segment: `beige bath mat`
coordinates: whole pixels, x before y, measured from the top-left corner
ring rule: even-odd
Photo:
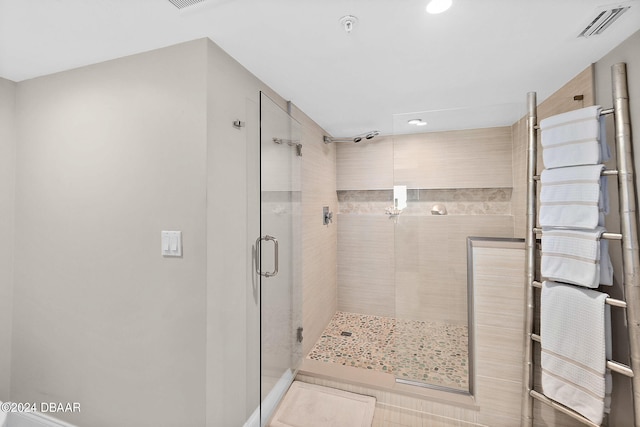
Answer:
[[[375,408],[375,398],[321,386],[295,381],[289,389],[272,420],[269,427],[371,427]]]

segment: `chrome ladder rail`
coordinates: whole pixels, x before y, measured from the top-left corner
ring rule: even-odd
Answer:
[[[602,111],[602,114],[614,113],[617,166],[617,172],[609,171],[605,175],[618,175],[619,207],[621,234],[607,233],[606,238],[622,240],[623,285],[626,301],[608,299],[608,304],[625,309],[626,313],[630,354],[630,367],[614,361],[607,361],[608,367],[614,371],[631,378],[633,394],[634,426],[640,427],[640,260],[638,242],[635,177],[634,168],[626,68],[625,62],[612,65],[612,88],[614,105],[612,109]],[[589,426],[597,426],[585,417],[534,390],[533,377],[533,341],[539,341],[540,337],[533,333],[534,301],[534,287],[539,287],[540,283],[535,281],[536,255],[536,234],[542,231],[536,228],[537,214],[536,168],[537,164],[537,108],[535,91],[527,94],[527,132],[528,138],[526,235],[525,236],[525,282],[526,286],[525,327],[522,409],[521,427],[529,427],[533,426],[533,398]]]

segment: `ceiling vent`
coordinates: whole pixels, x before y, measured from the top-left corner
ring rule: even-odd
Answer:
[[[182,9],[203,2],[207,0],[169,0],[173,5],[179,9]]]
[[[594,19],[581,32],[578,37],[589,37],[600,34],[603,32],[626,11],[631,7],[629,6],[616,6],[618,7],[608,8],[604,10],[598,10]]]

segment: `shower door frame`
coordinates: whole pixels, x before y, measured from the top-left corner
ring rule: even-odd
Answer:
[[[295,377],[302,359],[301,332],[302,317],[301,260],[301,181],[301,125],[265,93],[260,92],[260,235],[256,242],[256,271],[259,276],[260,304],[260,426],[266,425]],[[271,375],[275,364],[282,369],[282,374]],[[281,123],[269,122],[276,113]],[[273,385],[266,383],[267,376]]]
[[[400,293],[407,289],[400,286],[400,273],[399,260],[402,259],[401,253],[406,250],[406,243],[402,238],[400,231],[409,221],[417,224],[412,234],[418,241],[422,237],[435,238],[430,234],[420,235],[425,232],[418,226],[417,222],[432,219],[436,215],[433,210],[437,205],[433,206],[430,214],[421,214],[416,205],[421,200],[420,195],[421,190],[438,190],[438,188],[422,187],[411,180],[397,176],[399,144],[403,144],[409,134],[401,133],[398,125],[407,121],[403,119],[406,114],[393,114],[392,122],[394,131],[389,142],[392,146],[393,160],[392,190],[391,207],[396,207],[397,202],[403,198],[396,195],[396,187],[404,187],[404,197],[405,207],[395,215],[389,215],[393,221],[394,283],[394,315],[398,325],[404,320],[429,321],[433,320],[414,315],[407,317],[407,308],[400,309]],[[459,246],[464,246],[464,256],[467,256],[466,263],[467,272],[465,276],[466,284],[461,283],[466,291],[466,309],[459,311],[458,316],[466,316],[467,340],[466,348],[467,354],[466,366],[467,370],[466,378],[467,384],[466,388],[458,388],[426,379],[409,376],[401,376],[394,373],[394,383],[424,389],[430,389],[463,396],[475,396],[475,356],[474,345],[475,347],[474,303],[473,286],[469,278],[470,266],[469,251],[466,240],[471,236],[466,236],[464,242],[459,242]],[[401,354],[402,339],[396,338],[392,341],[397,354]],[[445,210],[444,214],[440,212],[436,213],[439,220],[450,218]],[[420,272],[419,265],[415,265],[414,272]],[[426,132],[416,132],[412,135],[417,136]],[[435,304],[443,304],[440,300],[435,299]],[[433,286],[433,282],[427,282],[427,284]],[[446,132],[441,130],[433,132]],[[446,238],[450,237],[447,232]]]

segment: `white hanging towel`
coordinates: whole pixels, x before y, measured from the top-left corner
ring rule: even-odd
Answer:
[[[609,212],[609,199],[608,184],[608,180],[607,176],[602,176],[600,179],[600,187],[599,206],[598,204],[599,212],[599,219],[598,226],[605,226],[605,217]]]
[[[600,237],[606,231],[604,227],[597,227],[593,230],[558,228],[548,228],[544,227],[542,236],[541,275],[551,280],[569,283],[590,288],[597,288],[600,284],[607,285],[613,285],[613,271],[608,250],[608,242]]]
[[[600,177],[605,165],[598,165],[577,166],[554,169],[545,169],[541,175],[540,210],[540,226],[545,227],[565,227],[589,229],[595,229],[598,225],[602,225],[604,218],[604,214],[608,213],[608,199],[606,191],[606,177]]]
[[[602,423],[604,413],[608,411],[608,403],[610,399],[611,377],[606,368],[606,360],[611,357],[610,312],[605,302],[608,295],[593,290],[551,282],[544,282],[542,287],[540,320],[541,330],[541,347],[542,391],[548,397],[576,411],[598,425]]]
[[[544,166],[548,169],[568,166],[601,164],[610,159],[610,153],[606,138],[605,116],[600,116],[601,106],[592,106],[560,114],[541,120],[540,124]]]

